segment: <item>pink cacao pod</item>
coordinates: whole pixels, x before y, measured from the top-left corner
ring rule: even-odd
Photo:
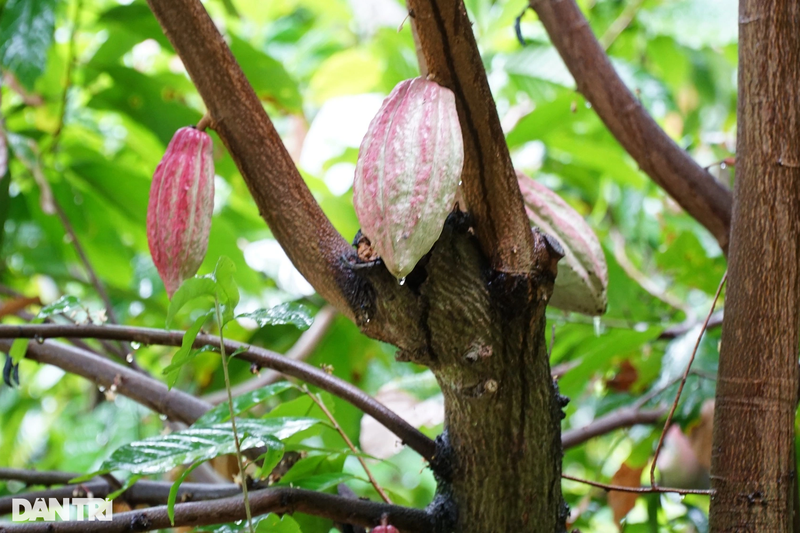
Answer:
[[[400,82],[385,100],[370,124],[360,148],[354,179],[354,206],[362,231],[391,273],[400,280],[410,273],[421,258],[431,250],[441,233],[445,219],[453,207],[460,180],[464,158],[463,142],[453,92],[423,77]]]
[[[606,311],[607,301],[608,270],[602,247],[593,231],[579,214],[554,192],[518,171],[517,176],[528,216],[533,226],[539,227],[541,231],[558,239],[565,253],[564,257],[558,264],[558,273],[550,303],[554,307],[567,311],[572,311],[594,316],[602,315]]]
[[[147,232],[149,247],[153,260],[170,298],[184,280],[196,274],[206,254],[213,209],[214,189],[214,168],[212,154],[212,141],[209,135],[192,127],[184,127],[177,131],[168,146],[165,154],[155,171],[151,186],[147,217]]]
[[[399,532],[394,526],[388,525],[382,525],[376,527],[372,529],[372,533],[399,533]]]

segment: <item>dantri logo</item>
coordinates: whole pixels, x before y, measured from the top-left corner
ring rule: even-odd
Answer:
[[[33,503],[26,499],[12,498],[12,521],[28,521],[33,520],[56,521],[56,516],[61,521],[112,521],[112,501],[99,498],[65,498],[60,500],[55,498],[49,498],[47,502],[42,498],[37,498]],[[74,517],[71,511],[72,506],[75,510]]]

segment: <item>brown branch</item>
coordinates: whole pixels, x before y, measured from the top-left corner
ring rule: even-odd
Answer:
[[[732,206],[731,194],[664,133],[614,71],[609,59],[593,34],[589,25],[574,0],[531,0],[530,5],[537,13],[553,43],[576,81],[578,89],[587,99],[610,131],[644,171],[691,215],[712,233],[724,251],[728,248]]]
[[[469,19],[462,1],[408,0],[408,5],[428,76],[455,93],[464,142],[465,160],[462,176],[462,189],[468,210],[475,218],[475,230],[484,253],[490,257],[493,269],[506,272],[530,272],[543,259],[535,256],[535,245],[498,115]]]
[[[660,487],[656,486],[646,487],[633,487],[607,484],[583,479],[564,474],[563,473],[561,478],[599,488],[608,491],[612,491],[634,493],[644,494],[655,493],[675,493],[685,495],[691,494],[700,495],[713,495],[713,490],[695,489],[687,489]]]
[[[693,321],[689,322],[686,322],[672,326],[662,331],[657,340],[669,340],[684,335],[703,323],[698,321]],[[708,330],[722,326],[723,321],[724,311],[721,309],[711,315],[706,328]]]
[[[0,516],[12,513],[12,499],[24,499],[32,503],[37,499],[83,497],[91,493],[92,497],[105,498],[117,489],[108,482],[100,477],[78,484],[67,484],[68,480],[80,477],[79,473],[22,471],[33,475],[4,475],[4,469],[0,469],[0,480],[17,479],[27,482],[32,485],[43,484],[49,485],[65,484],[61,487],[16,494],[0,497]],[[166,505],[173,482],[166,481],[139,480],[118,497],[130,505]],[[241,486],[231,483],[218,484],[185,482],[180,485],[176,502],[213,500],[241,494]],[[39,483],[31,480],[43,477],[48,483]]]
[[[311,355],[334,322],[336,315],[336,311],[333,307],[325,306],[314,316],[314,322],[310,328],[304,332],[291,348],[283,355],[290,359],[302,361]],[[281,374],[272,370],[267,370],[256,377],[233,387],[231,392],[234,397],[250,392],[273,383],[281,378]],[[217,404],[227,400],[227,394],[225,390],[219,390],[203,396],[204,400],[213,404]]]
[[[229,354],[243,349],[236,357],[265,368],[269,368],[304,381],[343,399],[377,420],[426,459],[430,460],[435,452],[435,443],[388,408],[353,385],[301,361],[294,361],[272,351],[226,339],[225,348]],[[0,325],[0,339],[25,338],[88,338],[116,340],[171,346],[181,346],[184,332],[119,326],[45,324],[29,325]],[[117,391],[171,418],[190,424],[206,410],[208,403],[176,390],[167,391],[166,385],[129,370],[121,376],[122,386],[117,385]],[[48,342],[41,344],[29,343],[29,354],[33,352],[33,359],[48,363],[96,381],[100,385],[109,386],[124,367],[64,345]],[[207,345],[219,348],[219,337],[212,335],[197,335],[194,346],[198,348]],[[138,379],[131,382],[139,384],[129,395],[122,389],[129,386],[130,375],[135,375]],[[170,412],[158,409],[166,401],[177,402],[183,410],[177,410],[169,404],[162,406]],[[11,341],[0,341],[0,348],[10,349]],[[104,366],[95,368],[95,359]],[[188,413],[194,414],[194,418],[187,418]]]
[[[26,358],[58,367],[66,371],[83,377],[107,389],[114,385],[116,392],[134,400],[158,413],[164,414],[170,419],[190,424],[211,408],[211,405],[177,389],[170,389],[163,383],[136,371],[89,352],[67,345],[50,341],[29,343]],[[9,337],[0,340],[0,349],[7,352],[13,344]],[[81,327],[58,325],[55,327]]]
[[[352,306],[349,288],[355,274],[343,266],[341,257],[353,254],[352,248],[333,227],[312,196],[259,100],[219,32],[199,0],[148,0],[150,7],[183,63],[207,107],[212,127],[226,146],[248,186],[262,217],[293,263],[320,295],[352,319],[357,318]]]
[[[655,424],[666,412],[666,408],[662,408],[650,410],[643,410],[633,406],[621,408],[595,420],[583,427],[565,431],[562,435],[562,445],[564,449],[575,447],[595,437],[606,434],[614,430],[639,424]]]
[[[338,522],[373,527],[379,525],[383,516],[401,531],[412,531],[416,533],[434,532],[434,519],[427,511],[356,499],[352,499],[314,491],[286,488],[256,490],[250,494],[250,503],[254,516],[272,512],[280,514],[300,512],[331,519]],[[111,522],[33,522],[16,525],[0,524],[0,532],[94,533],[122,533],[148,531],[171,528],[166,505],[142,510],[114,514]],[[245,508],[241,495],[209,501],[181,503],[174,505],[175,527],[219,524],[241,520],[245,517]]]

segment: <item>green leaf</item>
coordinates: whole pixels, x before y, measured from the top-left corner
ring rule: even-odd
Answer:
[[[318,474],[306,477],[295,478],[290,481],[286,481],[282,480],[273,486],[291,486],[296,488],[300,488],[317,491],[325,491],[355,477],[351,474],[345,473],[337,473],[333,472],[329,473]]]
[[[174,386],[178,378],[180,368],[195,356],[199,351],[192,352],[193,344],[203,325],[213,314],[211,311],[198,317],[189,329],[184,334],[181,347],[174,355],[170,364],[163,370],[163,374],[168,376],[167,381],[170,389]]]
[[[269,475],[272,471],[280,462],[283,457],[285,450],[285,445],[280,447],[271,447],[257,459],[261,462],[261,466],[255,476],[258,479],[262,479]]]
[[[282,381],[258,389],[234,398],[233,402],[234,411],[238,417],[243,412],[289,389],[296,388],[295,385],[287,381]],[[230,420],[230,410],[227,402],[216,406],[207,412],[193,424],[197,426],[209,425]]]
[[[129,477],[121,487],[107,496],[107,499],[112,500],[116,498],[130,488],[134,484],[144,476],[138,475],[134,475]]]
[[[217,297],[220,303],[224,307],[223,314],[223,325],[233,319],[233,312],[239,301],[239,292],[233,276],[236,271],[235,265],[231,259],[222,255],[218,260],[213,276],[217,284]]]
[[[217,283],[213,278],[206,276],[202,277],[196,277],[185,280],[174,294],[170,303],[167,314],[166,322],[166,326],[169,327],[176,315],[186,304],[195,299],[200,297],[207,296],[214,299],[217,291]]]
[[[29,324],[40,324],[44,322],[45,318],[60,314],[65,314],[74,309],[84,309],[78,298],[70,295],[60,297],[57,301],[42,308],[37,315],[37,317],[31,320]],[[13,341],[12,346],[9,352],[13,364],[18,364],[25,356],[30,340],[25,338],[18,338]]]
[[[0,19],[0,62],[2,66],[14,73],[20,82],[28,89],[32,89],[37,78],[43,73],[47,63],[48,51],[52,42],[55,22],[56,0],[7,0]]]
[[[192,471],[202,464],[202,462],[198,461],[186,468],[176,480],[171,487],[168,497],[168,515],[172,526],[174,526],[174,507],[179,489],[181,484]]]
[[[294,519],[287,515],[280,517],[275,514],[269,514],[259,521],[256,530],[257,533],[302,533],[300,527]]]
[[[284,303],[272,308],[266,309],[261,309],[251,312],[237,315],[236,318],[248,318],[256,321],[260,327],[290,324],[295,326],[303,330],[307,329],[313,323],[313,319],[308,308],[302,304],[290,303]]]

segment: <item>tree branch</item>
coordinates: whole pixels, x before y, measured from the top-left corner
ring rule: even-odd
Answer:
[[[407,2],[429,77],[452,90],[455,94],[464,142],[465,160],[462,176],[462,188],[468,211],[475,217],[475,230],[484,253],[489,257],[495,270],[520,273],[529,271],[543,262],[534,255],[537,249],[524,208],[517,181],[483,65],[466,11],[462,1],[408,0]]]
[[[356,499],[356,500],[308,490],[285,488],[256,490],[250,494],[250,504],[254,516],[272,512],[282,514],[300,512],[331,519],[338,522],[374,527],[380,524],[383,516],[387,516],[391,524],[403,531],[412,531],[416,533],[426,533],[434,531],[434,519],[427,511]],[[171,527],[166,505],[147,509],[114,514],[112,522],[33,522],[17,525],[0,524],[0,532],[89,533],[93,532],[118,533],[149,531]],[[225,523],[240,520],[246,516],[243,499],[240,495],[211,501],[180,503],[174,506],[175,527],[187,526],[191,527]]]
[[[64,484],[66,486],[0,497],[0,516],[12,513],[12,499],[23,499],[33,503],[37,498],[45,499],[54,498],[59,499],[77,497],[84,497],[91,493],[92,497],[105,498],[117,489],[100,477],[80,484],[66,484],[70,480],[81,475],[76,473],[56,472],[42,472],[28,471],[39,477],[49,476],[52,484]],[[166,505],[173,481],[161,481],[139,480],[120,495],[119,499],[131,505]],[[218,484],[185,482],[180,485],[176,502],[213,500],[241,494],[241,486],[231,483]],[[13,478],[4,477],[3,469],[0,469],[0,480]],[[61,479],[56,483],[54,479]]]
[[[583,427],[566,431],[562,435],[562,445],[564,449],[575,447],[595,437],[606,434],[614,430],[639,424],[652,424],[658,421],[666,412],[666,408],[662,408],[650,410],[642,410],[634,406],[630,406],[621,408],[595,420]]]
[[[344,266],[340,258],[353,254],[353,249],[333,227],[312,196],[255,93],[216,27],[199,0],[148,0],[150,7],[183,63],[205,103],[214,129],[229,151],[249,188],[262,216],[293,263],[320,295],[352,319],[357,319],[350,296],[355,274]]]
[[[530,0],[530,5],[537,13],[552,41],[575,80],[579,91],[585,96],[610,131],[645,172],[689,213],[713,234],[723,250],[727,253],[730,229],[732,206],[732,194],[668,137],[619,78],[604,51],[593,34],[589,25],[574,0]]]
[[[95,381],[100,385],[109,386],[117,380],[117,391],[173,419],[190,424],[211,407],[208,403],[174,389],[170,390],[162,383],[111,362],[73,348],[51,342],[29,344],[30,358],[53,365]],[[228,354],[244,349],[237,357],[265,368],[270,368],[318,387],[349,402],[377,420],[425,459],[431,460],[435,452],[435,443],[388,408],[353,385],[301,361],[294,361],[272,351],[226,339],[225,348]],[[169,346],[181,346],[184,332],[119,326],[43,324],[39,325],[0,325],[0,339],[27,338],[89,338],[126,341]],[[197,336],[194,346],[198,348],[207,345],[219,348],[218,336],[201,334]],[[12,341],[0,341],[0,348],[8,350]]]

